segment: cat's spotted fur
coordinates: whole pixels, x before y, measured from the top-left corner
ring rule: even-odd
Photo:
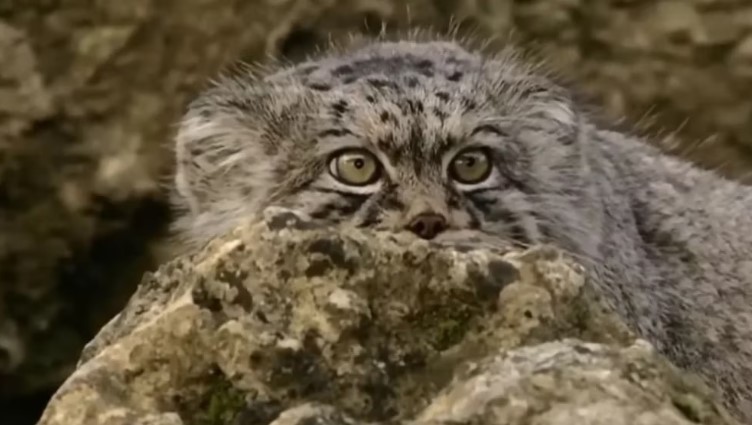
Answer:
[[[699,372],[724,395],[726,402],[742,418],[752,423],[752,189],[666,156],[637,139],[597,127],[566,91],[509,52],[488,57],[450,42],[381,41],[329,54],[263,75],[244,75],[222,79],[190,105],[177,138],[177,201],[185,210],[175,226],[187,242],[195,244],[222,233],[267,206],[278,205],[301,211],[318,220],[402,231],[421,213],[443,216],[447,228],[434,239],[493,245],[494,241],[512,240],[521,245],[552,243],[582,258],[600,284],[610,303],[636,330],[680,366]],[[383,178],[368,187],[350,187],[334,179],[327,165],[331,154],[347,147],[366,148],[383,166]],[[456,153],[467,146],[483,146],[491,153],[494,169],[488,180],[476,185],[462,185],[447,177],[447,164]]]

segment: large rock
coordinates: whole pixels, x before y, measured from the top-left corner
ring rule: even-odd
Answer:
[[[160,183],[172,164],[168,144],[185,103],[213,76],[237,60],[256,61],[271,55],[297,59],[332,40],[342,40],[349,34],[376,34],[384,21],[389,29],[431,26],[440,32],[449,28],[453,17],[461,36],[472,32],[478,38],[498,37],[490,46],[503,45],[511,32],[521,43],[541,50],[551,63],[606,106],[609,116],[653,117],[648,129],[680,130],[667,139],[682,141],[677,149],[711,167],[720,167],[731,176],[742,177],[751,170],[752,114],[752,5],[746,0],[640,0],[601,2],[578,0],[449,0],[264,0],[229,2],[214,0],[0,0],[0,333],[0,410],[16,409],[19,396],[52,390],[69,373],[82,344],[123,305],[144,270],[161,262],[159,238],[168,220],[166,202]]]
[[[84,350],[79,367],[58,391],[42,417],[39,425],[90,424],[352,424],[358,423],[469,424],[735,424],[699,382],[675,370],[605,310],[580,267],[552,248],[540,247],[522,252],[509,249],[471,249],[466,246],[440,247],[406,234],[380,233],[366,230],[321,228],[285,210],[267,210],[266,217],[210,244],[197,254],[175,259],[146,277],[124,310],[114,318]]]

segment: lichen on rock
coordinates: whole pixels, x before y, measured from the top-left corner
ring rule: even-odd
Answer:
[[[273,209],[231,233],[208,244],[199,252],[179,257],[146,277],[124,310],[109,323],[85,349],[76,372],[63,384],[45,411],[40,424],[309,424],[401,423],[544,424],[734,424],[703,385],[673,368],[607,311],[579,265],[554,248],[538,247],[529,250],[453,249],[401,234],[362,229],[322,227],[289,211]]]

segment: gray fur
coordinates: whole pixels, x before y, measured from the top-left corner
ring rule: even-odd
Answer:
[[[489,57],[453,43],[408,41],[378,42],[339,51],[261,75],[244,75],[222,79],[190,105],[177,138],[176,200],[183,212],[175,227],[190,246],[222,233],[270,204],[299,210],[316,219],[401,231],[415,215],[429,211],[446,216],[450,228],[436,240],[466,240],[487,244],[510,239],[523,246],[544,242],[562,247],[582,259],[596,277],[613,308],[679,366],[699,372],[722,393],[729,407],[748,423],[752,423],[752,189],[663,154],[637,138],[598,127],[569,94],[509,50]],[[384,164],[385,178],[370,188],[350,188],[336,181],[327,171],[327,158],[333,151],[350,146],[366,147]],[[463,188],[447,179],[447,162],[461,147],[480,144],[492,150],[496,170],[487,182]]]

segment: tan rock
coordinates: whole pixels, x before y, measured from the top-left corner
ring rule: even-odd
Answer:
[[[579,265],[552,248],[538,247],[527,251],[441,247],[408,235],[344,228],[322,228],[285,210],[270,209],[263,218],[207,245],[201,252],[173,260],[145,278],[125,309],[86,347],[76,372],[63,384],[46,409],[39,425],[88,424],[305,424],[314,419],[321,424],[374,423],[445,424],[734,424],[704,386],[669,365],[604,309]]]

